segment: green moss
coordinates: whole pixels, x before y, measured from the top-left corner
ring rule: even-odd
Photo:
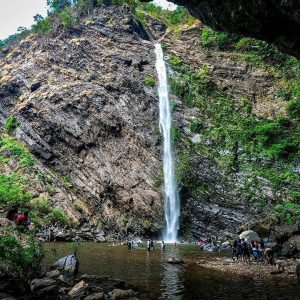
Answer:
[[[11,137],[8,136],[1,139],[0,140],[0,154],[2,157],[6,157],[10,159],[12,157],[16,159],[20,162],[21,165],[26,166],[30,166],[34,165],[35,162],[32,156],[29,152],[25,145],[23,144],[19,141]]]
[[[201,120],[192,120],[189,125],[189,128],[191,132],[196,133],[200,133],[201,129],[203,129],[204,125],[203,127],[203,124]]]
[[[147,86],[152,87],[156,86],[155,85],[155,79],[153,77],[147,76],[144,78],[144,82]]]
[[[285,202],[287,203],[280,204],[275,207],[275,212],[278,217],[283,221],[288,223],[289,224],[293,224],[300,219],[300,205],[298,204],[293,203],[289,202]]]
[[[48,220],[52,222],[58,222],[62,224],[63,225],[68,225],[70,224],[70,220],[60,208],[54,208],[48,215]]]
[[[6,205],[16,202],[23,204],[25,204],[30,198],[30,193],[26,191],[28,182],[25,178],[16,173],[13,173],[9,175],[3,174],[0,173],[0,203]]]
[[[10,116],[6,121],[4,128],[4,129],[6,133],[10,134],[19,126],[19,122],[16,120],[14,116]]]

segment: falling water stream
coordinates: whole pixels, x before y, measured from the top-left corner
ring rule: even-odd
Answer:
[[[171,129],[171,116],[169,99],[168,86],[166,67],[163,55],[163,51],[160,44],[155,44],[156,62],[156,69],[158,74],[159,84],[158,90],[159,96],[159,121],[160,129],[163,135],[164,145],[163,165],[164,181],[164,195],[165,217],[166,225],[163,234],[163,239],[167,242],[172,242],[176,241],[179,227],[179,221],[180,207],[178,191],[175,176],[175,167],[172,152]]]

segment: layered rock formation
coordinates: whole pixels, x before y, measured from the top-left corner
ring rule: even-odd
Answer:
[[[96,11],[76,27],[68,30],[58,30],[51,36],[29,36],[16,47],[2,54],[1,63],[1,99],[0,108],[2,125],[9,116],[13,114],[20,124],[15,133],[16,137],[26,142],[32,152],[47,165],[64,176],[68,176],[72,185],[73,193],[78,198],[88,204],[88,215],[95,223],[99,221],[112,229],[126,233],[132,231],[144,231],[149,223],[156,231],[162,224],[162,199],[160,190],[154,187],[154,182],[159,171],[160,165],[157,145],[159,138],[157,131],[158,123],[156,91],[145,84],[143,79],[147,76],[155,77],[153,45],[149,41],[146,33],[125,7],[111,7]]]
[[[256,0],[247,1],[223,0],[206,0],[200,1],[192,0],[188,1],[182,0],[169,0],[179,5],[183,5],[187,7],[193,16],[197,17],[205,24],[217,30],[222,30],[237,33],[262,39],[276,44],[284,51],[297,57],[300,57],[300,5],[299,1],[293,0],[286,1],[278,0],[266,0],[262,1]]]

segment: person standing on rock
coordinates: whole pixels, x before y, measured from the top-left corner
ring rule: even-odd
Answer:
[[[147,252],[150,252],[150,240],[148,240],[147,243]]]
[[[164,252],[165,252],[166,248],[164,241],[162,241],[161,244],[161,251]]]
[[[250,263],[250,251],[249,246],[247,242],[243,237],[242,240],[242,252],[243,262],[248,263]]]
[[[154,243],[152,239],[150,242],[150,250],[154,251]]]

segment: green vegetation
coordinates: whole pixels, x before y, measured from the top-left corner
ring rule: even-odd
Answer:
[[[66,8],[58,14],[59,19],[62,25],[66,28],[72,27],[75,23],[75,21],[72,15],[72,9],[73,8],[70,7]]]
[[[155,85],[155,79],[153,77],[147,76],[144,78],[144,82],[147,86],[152,87],[156,86]]]
[[[22,142],[19,141],[14,138],[7,136],[0,139],[0,164],[1,166],[1,161],[7,161],[7,159],[12,158],[16,159],[22,166],[30,166],[34,165],[35,162],[32,156]]]
[[[17,202],[22,204],[27,202],[28,201],[30,197],[30,193],[26,191],[27,187],[27,180],[23,177],[17,174],[17,173],[13,173],[9,175],[4,174],[0,174],[0,205],[7,205],[11,203]]]
[[[35,238],[30,236],[23,236],[22,241],[12,232],[2,236],[0,236],[0,269],[1,273],[12,279],[16,280],[25,290],[30,290],[29,281],[41,275],[42,271],[42,260],[44,256],[44,252],[41,243],[35,240]]]
[[[172,28],[176,26],[185,24],[192,25],[195,20],[189,13],[188,10],[183,7],[178,6],[178,8],[173,11],[165,10],[158,6],[152,3],[138,3],[138,1],[134,1],[140,5],[136,5],[135,15],[145,26],[147,23],[146,16],[150,16],[150,17],[159,21]]]
[[[244,39],[226,34],[220,34],[207,28],[202,31],[201,40],[204,47],[213,47],[228,49],[233,53],[238,47],[244,56],[255,60],[255,65],[264,68],[273,74],[280,74],[282,87],[279,96],[288,101],[286,107],[287,115],[272,117],[258,117],[253,112],[253,102],[244,95],[240,101],[236,101],[225,92],[217,87],[215,83],[211,81],[209,67],[205,66],[198,70],[188,66],[180,56],[171,56],[168,61],[172,68],[170,83],[171,91],[182,99],[183,103],[190,107],[195,107],[202,117],[191,120],[189,127],[191,132],[200,134],[201,143],[192,143],[182,131],[172,130],[178,152],[177,176],[186,194],[196,199],[201,196],[208,200],[210,193],[214,193],[207,184],[200,181],[197,169],[198,162],[197,158],[202,156],[214,162],[219,170],[224,170],[228,177],[234,180],[233,175],[240,171],[251,175],[248,195],[246,190],[242,191],[244,197],[248,197],[249,201],[259,202],[251,190],[255,189],[257,195],[259,195],[260,184],[258,178],[266,178],[274,190],[282,192],[281,196],[276,197],[277,206],[276,213],[283,221],[293,223],[299,216],[299,195],[296,191],[300,189],[300,174],[294,171],[294,166],[299,165],[300,145],[300,69],[298,61],[283,54],[273,47],[264,42],[251,39]],[[263,199],[259,205],[264,205]]]
[[[189,128],[191,132],[196,133],[200,133],[201,129],[205,128],[204,127],[203,122],[200,120],[192,120],[190,123]]]
[[[16,120],[14,116],[10,116],[6,121],[4,129],[8,134],[11,134],[19,125],[18,121]]]
[[[228,43],[229,35],[229,34],[223,32],[219,32],[215,31],[208,27],[204,27],[201,33],[201,42],[204,47],[210,47],[217,46],[221,48],[227,44]]]
[[[76,209],[79,213],[83,213],[83,210],[80,204],[79,203],[75,203],[74,205],[75,211]]]
[[[288,224],[292,224],[299,220],[300,216],[300,205],[288,202],[285,202],[287,203],[277,205],[275,208],[276,215],[282,220],[288,223]]]
[[[62,225],[70,225],[70,220],[60,208],[54,208],[48,215],[48,220],[51,222],[58,222]]]
[[[151,17],[160,21],[170,27],[174,27],[185,24],[192,25],[197,20],[190,16],[187,10],[183,7],[179,7],[174,11],[165,10],[151,3],[146,3],[136,0],[55,0],[47,0],[48,10],[48,16],[44,18],[40,14],[34,16],[35,23],[30,30],[21,26],[18,30],[18,33],[10,36],[4,40],[0,40],[0,48],[2,47],[9,46],[25,37],[34,31],[42,34],[46,34],[57,28],[57,24],[61,24],[65,28],[69,28],[77,24],[83,16],[89,15],[95,7],[98,7],[112,5],[127,5],[133,13],[135,17],[145,25],[147,24],[147,16]]]

